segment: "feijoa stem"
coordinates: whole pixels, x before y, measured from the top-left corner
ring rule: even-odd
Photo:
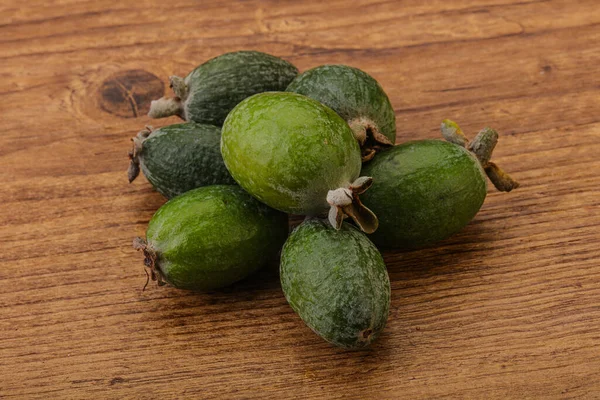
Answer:
[[[133,182],[138,176],[140,171],[139,162],[139,155],[141,151],[145,140],[151,133],[153,129],[151,126],[146,126],[145,129],[141,130],[136,136],[132,138],[133,146],[132,150],[128,153],[130,160],[130,164],[128,170],[128,177],[129,183]]]
[[[386,136],[381,133],[377,125],[371,120],[365,117],[359,117],[348,121],[348,123],[361,148],[362,161],[365,162],[371,160],[377,152],[384,148],[395,145]]]
[[[180,100],[184,101],[187,99],[189,90],[188,87],[183,78],[176,76],[172,76],[169,78],[170,82],[170,86],[175,94]]]
[[[487,166],[484,169],[487,175],[490,180],[499,191],[508,192],[519,187],[519,183],[512,178],[493,162],[489,162]]]
[[[360,177],[346,188],[344,187],[329,191],[327,197],[327,201],[331,206],[329,212],[328,218],[331,225],[338,230],[341,228],[343,221],[346,217],[351,217],[363,232],[368,233],[372,233],[378,228],[378,219],[372,211],[362,204],[358,196],[365,192],[372,184],[372,178],[368,177]]]
[[[184,120],[184,111],[181,99],[177,97],[164,97],[157,100],[152,100],[148,116],[155,119],[168,117],[173,116],[178,116]]]
[[[499,191],[508,192],[520,186],[519,183],[512,178],[497,165],[490,161],[493,151],[498,141],[498,133],[493,129],[487,127],[480,131],[470,143],[458,125],[453,121],[446,119],[441,123],[441,129],[443,137],[448,141],[466,148],[476,156],[490,180]]]
[[[144,254],[144,266],[149,270],[152,281],[156,281],[159,286],[162,286],[166,284],[166,281],[161,271],[158,267],[157,262],[157,253],[148,245],[147,241],[140,237],[136,237],[133,241],[133,248],[137,250],[142,250]]]
[[[468,145],[467,149],[474,153],[484,167],[490,162],[491,156],[496,145],[498,141],[498,134],[495,130],[486,127],[478,133],[472,142]]]
[[[187,98],[189,89],[183,78],[176,76],[172,76],[169,78],[170,82],[170,86],[175,94],[175,97],[163,97],[157,100],[152,100],[148,116],[152,118],[162,118],[176,115],[185,120],[185,116],[183,103]]]
[[[458,125],[454,122],[450,120],[446,119],[441,123],[441,129],[442,135],[446,141],[453,143],[466,148],[468,144],[468,140]]]

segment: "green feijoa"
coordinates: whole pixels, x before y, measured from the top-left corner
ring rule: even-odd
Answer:
[[[482,205],[487,193],[485,176],[486,172],[499,190],[510,191],[519,185],[488,159],[497,141],[497,133],[489,128],[484,129],[470,145],[456,124],[447,120],[442,125],[444,135],[451,143],[439,140],[424,140],[408,142],[386,150],[364,166],[363,173],[373,177],[374,184],[361,200],[379,216],[379,229],[370,237],[377,246],[388,248],[415,248],[425,246],[446,238],[459,231],[472,220]]]
[[[169,199],[197,187],[219,184],[236,184],[224,165],[220,150],[220,128],[215,126],[193,123],[185,123],[163,127],[154,131],[149,127],[139,133],[133,140],[134,144],[133,149],[130,153],[131,163],[128,173],[130,183],[135,179],[141,170],[155,189]]]
[[[297,68],[285,60],[265,53],[254,51],[240,51],[223,54],[200,65],[184,78],[174,76],[170,77],[171,86],[176,97],[168,98],[164,97],[151,103],[149,116],[153,118],[160,118],[174,115],[178,115],[184,120],[221,126],[230,110],[245,98],[257,93],[272,91],[284,90],[291,81],[298,73]]]
[[[221,150],[225,164],[235,180],[251,194],[269,206],[288,213],[307,215],[317,215],[329,211],[330,220],[335,227],[340,227],[344,216],[350,216],[367,232],[375,231],[377,224],[376,217],[359,202],[358,195],[366,190],[372,181],[368,178],[359,178],[361,163],[359,146],[346,122],[329,108],[314,100],[302,95],[286,92],[267,92],[247,98],[232,110],[224,123],[221,141]]]
[[[379,149],[393,145],[395,141],[396,132],[395,113],[388,97],[379,83],[371,76],[360,69],[344,65],[323,65],[304,72],[296,77],[285,90],[308,96],[326,105],[338,113],[342,118],[348,122],[361,146],[363,161],[369,161]]]
[[[340,230],[335,230],[325,222],[317,219],[309,219],[296,228],[286,242],[282,251],[280,269],[281,284],[286,298],[291,306],[311,329],[330,343],[346,348],[360,348],[368,345],[379,336],[387,321],[390,303],[390,283],[385,264],[379,251],[365,235],[349,224],[344,223]]]
[[[260,203],[237,185],[214,185],[194,189],[172,199],[162,206],[150,220],[145,239],[137,238],[134,242],[134,247],[144,251],[146,265],[150,270],[152,278],[160,284],[168,283],[176,288],[194,290],[211,290],[224,287],[242,279],[254,272],[277,254],[286,238],[288,230],[287,216]]]

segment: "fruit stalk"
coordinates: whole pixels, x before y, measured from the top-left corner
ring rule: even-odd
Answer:
[[[486,174],[498,191],[509,192],[519,187],[519,183],[512,178],[496,164],[490,161],[494,149],[498,141],[498,133],[493,129],[487,127],[480,131],[470,143],[458,125],[452,121],[447,119],[442,122],[441,127],[442,136],[449,142],[453,143],[466,148],[476,156],[480,163]]]
[[[189,90],[188,86],[185,82],[184,78],[177,76],[170,76],[169,81],[170,79],[170,87],[178,98],[182,101],[186,100],[188,96]]]
[[[152,102],[148,116],[152,118],[162,118],[176,115],[186,121],[221,126],[229,112],[242,100],[257,93],[272,91],[283,91],[298,74],[297,68],[283,59],[264,53],[253,51],[238,51],[220,55],[205,62],[197,67],[184,77],[172,76],[169,79],[173,97],[163,97]]]
[[[149,117],[154,118],[163,118],[172,116],[176,115],[185,120],[184,114],[184,110],[181,99],[177,97],[163,97],[159,99],[152,101],[148,115]]]
[[[493,162],[489,162],[484,168],[486,174],[490,180],[499,191],[508,192],[519,187],[519,183],[512,178]]]
[[[489,164],[493,151],[498,141],[498,133],[494,130],[490,128],[485,128],[479,132],[474,139],[468,146],[467,149],[471,151],[477,157],[484,168]]]
[[[460,127],[454,122],[450,120],[446,119],[441,123],[441,129],[442,135],[446,141],[453,143],[466,148],[469,142],[467,138]]]
[[[187,98],[189,91],[188,87],[183,78],[176,76],[172,76],[169,78],[170,82],[170,87],[176,95],[175,97],[163,97],[157,100],[152,100],[148,116],[152,118],[162,118],[176,115],[185,120],[185,113],[183,104]]]

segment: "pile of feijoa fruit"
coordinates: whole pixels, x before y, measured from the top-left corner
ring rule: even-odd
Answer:
[[[280,282],[287,301],[309,327],[326,341],[345,348],[362,348],[374,341],[386,326],[390,304],[390,281],[380,250],[426,247],[461,230],[477,214],[487,194],[486,175],[498,190],[509,192],[519,185],[489,159],[499,137],[493,129],[485,128],[470,141],[453,121],[445,120],[441,125],[442,140],[418,140],[395,145],[396,127],[394,111],[386,93],[374,78],[359,69],[344,65],[322,65],[300,74],[295,66],[275,56],[255,51],[241,51],[220,55],[197,67],[184,78],[170,77],[174,96],[153,100],[149,114],[153,119],[176,115],[186,122],[157,129],[145,128],[134,137],[128,176],[131,183],[141,171],[156,190],[169,199],[150,220],[145,239],[135,238],[133,247],[144,252],[146,270],[154,281],[181,289],[210,291],[238,282],[280,255]],[[307,216],[290,234],[288,214]]]

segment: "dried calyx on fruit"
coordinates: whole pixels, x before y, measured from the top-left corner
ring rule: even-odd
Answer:
[[[396,132],[395,114],[389,98],[377,81],[367,73],[359,69],[345,65],[323,65],[304,72],[296,77],[288,87],[286,91],[302,94],[314,99],[331,108],[343,118],[348,123],[361,147],[363,163],[373,158],[378,150],[394,145]]]
[[[221,55],[212,59],[197,67],[184,78],[174,76],[170,76],[170,85],[176,97],[166,97],[153,101],[148,115],[153,118],[161,118],[176,115],[187,121],[192,121],[221,126],[227,115],[240,101],[254,94],[269,91],[284,90],[291,81],[298,73],[297,68],[285,60],[265,53],[254,51],[239,51]]]
[[[347,123],[331,109],[312,99],[295,93],[280,92],[258,94],[243,101],[229,114],[223,126],[221,150],[225,164],[235,180],[252,195],[271,207],[291,214],[318,215],[329,213],[330,223],[339,230],[345,217],[351,217],[364,232],[373,232],[377,227],[377,217],[357,199],[371,184],[371,178],[359,177],[361,166],[360,149]]]
[[[288,219],[286,215],[270,208],[253,198],[237,185],[214,185],[194,189],[172,199],[163,205],[150,220],[145,239],[139,238],[134,239],[133,247],[144,252],[144,265],[149,270],[151,278],[160,285],[169,284],[177,288],[200,291],[217,289],[231,284],[248,276],[276,256],[287,236],[288,230]]]
[[[128,176],[130,183],[139,175],[140,169],[154,188],[168,199],[198,187],[217,184],[236,184],[224,165],[220,150],[220,128],[210,125],[191,123],[184,123],[167,126],[154,131],[150,126],[139,132],[136,137],[132,138],[134,148],[128,153],[131,160],[128,172]]]
[[[362,204],[360,200],[359,195],[365,192],[372,184],[372,178],[368,177],[360,177],[347,188],[339,188],[334,190],[330,190],[327,194],[327,203],[331,206],[328,214],[328,218],[331,225],[337,229],[340,229],[344,219],[349,216],[357,223],[362,230],[370,233],[377,228],[377,220],[373,217],[373,213]],[[362,225],[368,225],[367,227]]]
[[[488,128],[482,130],[470,144],[458,126],[447,119],[442,125],[442,132],[447,141],[437,140],[423,140],[407,142],[385,150],[364,166],[362,173],[373,178],[375,184],[362,197],[363,203],[377,214],[380,228],[370,237],[377,246],[388,248],[418,248],[440,241],[459,231],[472,220],[482,206],[487,193],[486,173],[499,190],[508,191],[518,187],[518,183],[489,160],[498,138],[496,131]]]
[[[496,164],[490,161],[494,149],[498,141],[498,132],[490,128],[485,128],[476,135],[472,142],[469,142],[459,126],[453,121],[446,119],[441,123],[441,131],[444,139],[450,142],[466,148],[476,156],[489,179],[499,191],[508,192],[519,187],[519,183],[513,179]]]

